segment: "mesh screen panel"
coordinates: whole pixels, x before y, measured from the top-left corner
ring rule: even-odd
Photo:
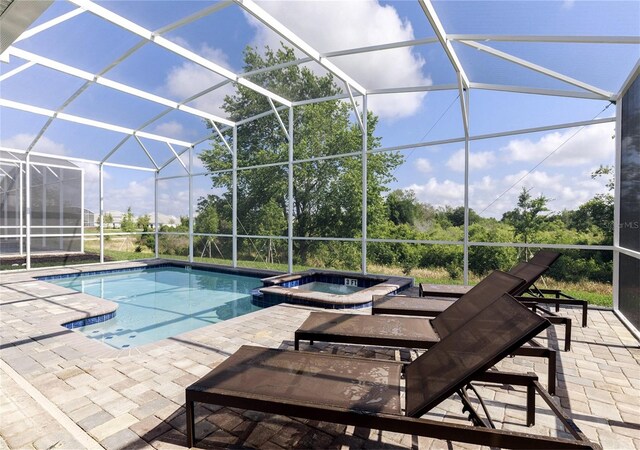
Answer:
[[[549,325],[548,321],[528,309],[506,294],[499,298],[460,328],[443,339],[418,358],[406,368],[406,386],[407,394],[406,415],[418,417],[452,394],[471,379],[473,375],[489,368]]]
[[[432,321],[432,325],[439,335],[441,339],[460,328],[477,314],[491,304],[505,293],[509,293],[516,289],[524,283],[523,280],[515,276],[499,271],[494,271],[459,299],[453,303],[448,307]]]

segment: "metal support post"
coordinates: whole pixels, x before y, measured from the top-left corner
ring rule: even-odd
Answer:
[[[155,254],[155,258],[159,258],[159,225],[158,220],[159,216],[158,209],[159,202],[158,199],[159,173],[157,170],[155,173],[154,204],[154,221],[155,243],[154,248]]]
[[[104,203],[104,164],[100,162],[99,167],[99,231],[100,235],[99,239],[100,251],[100,263],[104,263]]]
[[[288,117],[289,123],[288,158],[288,215],[287,219],[288,223],[288,273],[293,273],[293,219],[294,211],[293,206],[294,202],[293,175],[294,143],[294,112],[293,107],[289,107],[289,115]]]
[[[367,199],[368,177],[367,166],[368,130],[367,121],[367,97],[366,93],[363,97],[363,102],[362,135],[362,231],[361,254],[362,258],[361,263],[363,275],[367,273]]]
[[[46,248],[47,240],[48,223],[47,218],[47,192],[46,192],[48,172],[44,169],[41,175],[42,175],[42,218],[42,230],[41,245],[44,250]],[[59,195],[61,195],[62,191],[62,181],[58,178]],[[59,222],[60,227],[64,224],[62,220],[62,216],[60,213]],[[62,249],[62,237],[59,238],[60,245],[60,249]],[[63,230],[61,227],[59,232],[63,234]]]
[[[619,311],[619,272],[620,254],[619,250],[620,246],[620,215],[621,193],[620,186],[621,176],[622,132],[622,110],[623,96],[620,96],[616,104],[615,162],[614,171],[615,180],[614,183],[614,209],[613,252],[613,272],[612,276],[613,298],[613,307],[614,311]]]
[[[80,248],[81,253],[84,253],[84,239],[85,213],[84,215],[85,209],[85,193],[84,186],[85,188],[84,177],[84,169],[81,169],[81,204],[80,227],[80,234],[81,250]]]
[[[18,220],[19,226],[19,244],[20,250],[19,252],[21,256],[24,254],[24,217],[25,213],[24,208],[24,187],[25,183],[23,175],[23,163],[19,161],[18,165],[19,181],[19,216]]]
[[[465,158],[464,175],[465,179],[464,186],[464,230],[463,267],[463,282],[465,286],[468,285],[469,279],[468,269],[469,265],[469,166],[470,150],[469,127],[469,91],[462,88],[462,82],[460,88],[461,99],[463,108],[462,107],[463,120],[465,124]]]
[[[26,177],[25,178],[26,186],[25,190],[26,198],[26,218],[26,268],[28,271],[31,267],[31,191],[31,173],[30,154],[27,153],[25,160]]]
[[[193,210],[193,179],[192,175],[193,161],[193,147],[189,147],[189,158],[188,185],[189,193],[188,192],[189,203],[189,262],[193,263],[194,252],[193,243],[194,245],[193,238],[194,223]]]
[[[237,227],[237,153],[238,149],[237,140],[237,126],[233,126],[233,147],[232,162],[232,266],[237,268],[237,242],[238,238]]]
[[[64,225],[64,205],[65,201],[64,194],[63,181],[60,177],[58,180],[59,186],[59,203],[58,207],[59,221],[60,231],[63,232],[64,228],[62,228]],[[59,249],[62,250],[64,249],[64,239],[61,232],[59,239]],[[44,184],[44,170],[41,176]]]

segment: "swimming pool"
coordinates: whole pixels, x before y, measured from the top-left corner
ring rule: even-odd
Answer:
[[[188,267],[165,266],[134,270],[86,274],[54,279],[46,279],[46,281],[84,293],[116,302],[119,306],[114,317],[103,322],[77,327],[69,326],[93,339],[98,339],[115,348],[124,349],[142,345],[262,309],[251,302],[251,291],[262,285],[260,278],[195,269]]]

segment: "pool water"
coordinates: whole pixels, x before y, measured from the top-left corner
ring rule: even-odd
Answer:
[[[113,301],[119,304],[115,317],[106,321],[73,329],[118,349],[130,348],[163,339],[262,309],[251,302],[251,290],[262,285],[259,278],[177,267],[163,267],[140,270],[76,276],[47,281],[81,292]]]
[[[324,282],[311,282],[309,283],[303,284],[295,288],[302,290],[313,291],[333,294],[340,295],[346,295],[354,293],[365,289],[360,287],[355,286],[351,286],[336,284]]]

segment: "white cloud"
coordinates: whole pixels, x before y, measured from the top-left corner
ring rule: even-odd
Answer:
[[[603,180],[592,180],[589,175],[583,172],[573,174],[569,173],[551,173],[544,171],[534,171],[530,173],[524,169],[499,178],[494,178],[486,176],[471,182],[469,186],[469,207],[485,216],[500,218],[504,212],[512,210],[517,203],[517,199],[523,186],[531,191],[532,196],[543,195],[550,199],[548,206],[550,210],[558,212],[564,209],[575,209],[599,193],[607,192]],[[424,184],[413,184],[402,188],[414,192],[418,200],[438,207],[447,206],[457,207],[464,205],[464,184],[446,179],[442,181],[433,176]]]
[[[380,5],[376,0],[364,0],[335,3],[326,1],[293,2],[289,1],[264,1],[259,3],[263,8],[315,49],[324,52],[415,39],[411,23],[401,19],[394,7],[390,5]],[[367,89],[391,87],[403,87],[419,85],[432,85],[431,79],[423,74],[422,69],[427,63],[422,57],[408,47],[397,49],[333,58],[332,62]],[[372,96],[368,103],[369,108],[382,117],[390,120],[414,115],[418,110],[426,93],[413,93],[400,96]],[[248,20],[256,29],[256,35],[253,44],[260,48],[267,44],[272,48],[278,48],[282,39],[271,30],[258,23],[253,19]],[[313,17],[313,20],[301,20],[302,17]]]
[[[178,101],[182,101],[225,80],[225,78],[210,71],[192,62],[185,62],[178,66],[174,66],[169,72],[162,90]],[[225,95],[235,92],[230,83],[225,86],[192,101],[188,105],[213,114],[225,115],[221,108]],[[225,68],[233,70],[228,61],[228,56],[221,50],[202,44],[196,53]],[[188,47],[182,40],[178,40],[181,46]]]
[[[432,171],[433,169],[431,164],[429,160],[425,158],[418,158],[416,162],[416,167],[418,171],[424,173],[428,173]]]
[[[183,125],[176,121],[171,121],[165,122],[159,124],[154,128],[154,132],[161,135],[170,137],[175,138],[183,137],[185,132]]]
[[[575,3],[575,0],[564,0],[562,4],[562,8],[567,10],[572,9]]]
[[[68,154],[68,152],[64,146],[64,145],[53,141],[45,136],[42,136],[34,146],[33,151],[37,152],[63,156]],[[37,135],[22,133],[22,134],[18,134],[6,139],[0,138],[0,142],[2,146],[19,150],[27,150]]]
[[[577,129],[570,129],[565,131],[546,134],[536,141],[532,141],[528,139],[514,139],[501,149],[507,161],[539,162],[547,156],[554,152],[545,162],[546,166],[573,166],[593,163],[602,161],[604,164],[611,163],[615,148],[615,142],[611,137],[615,134],[614,124],[606,124],[589,126],[581,130],[576,134]]]
[[[109,210],[126,211],[129,206],[136,217],[153,211],[154,201],[154,185],[155,181],[153,177],[150,178],[140,181],[133,180],[124,185],[116,187],[112,184],[105,186],[105,210]],[[169,213],[172,211],[167,208]]]
[[[440,183],[435,177],[431,177],[426,184],[421,185],[413,184],[403,189],[412,190],[415,194],[417,199],[422,202],[430,204],[437,207],[441,207],[447,205],[459,206],[463,204],[464,196],[464,184],[454,182],[447,179]]]
[[[485,152],[470,152],[469,167],[472,170],[483,169],[490,166],[495,160],[494,152],[489,151]],[[464,148],[455,152],[448,160],[446,164],[452,170],[460,172],[464,172],[465,154]]]

